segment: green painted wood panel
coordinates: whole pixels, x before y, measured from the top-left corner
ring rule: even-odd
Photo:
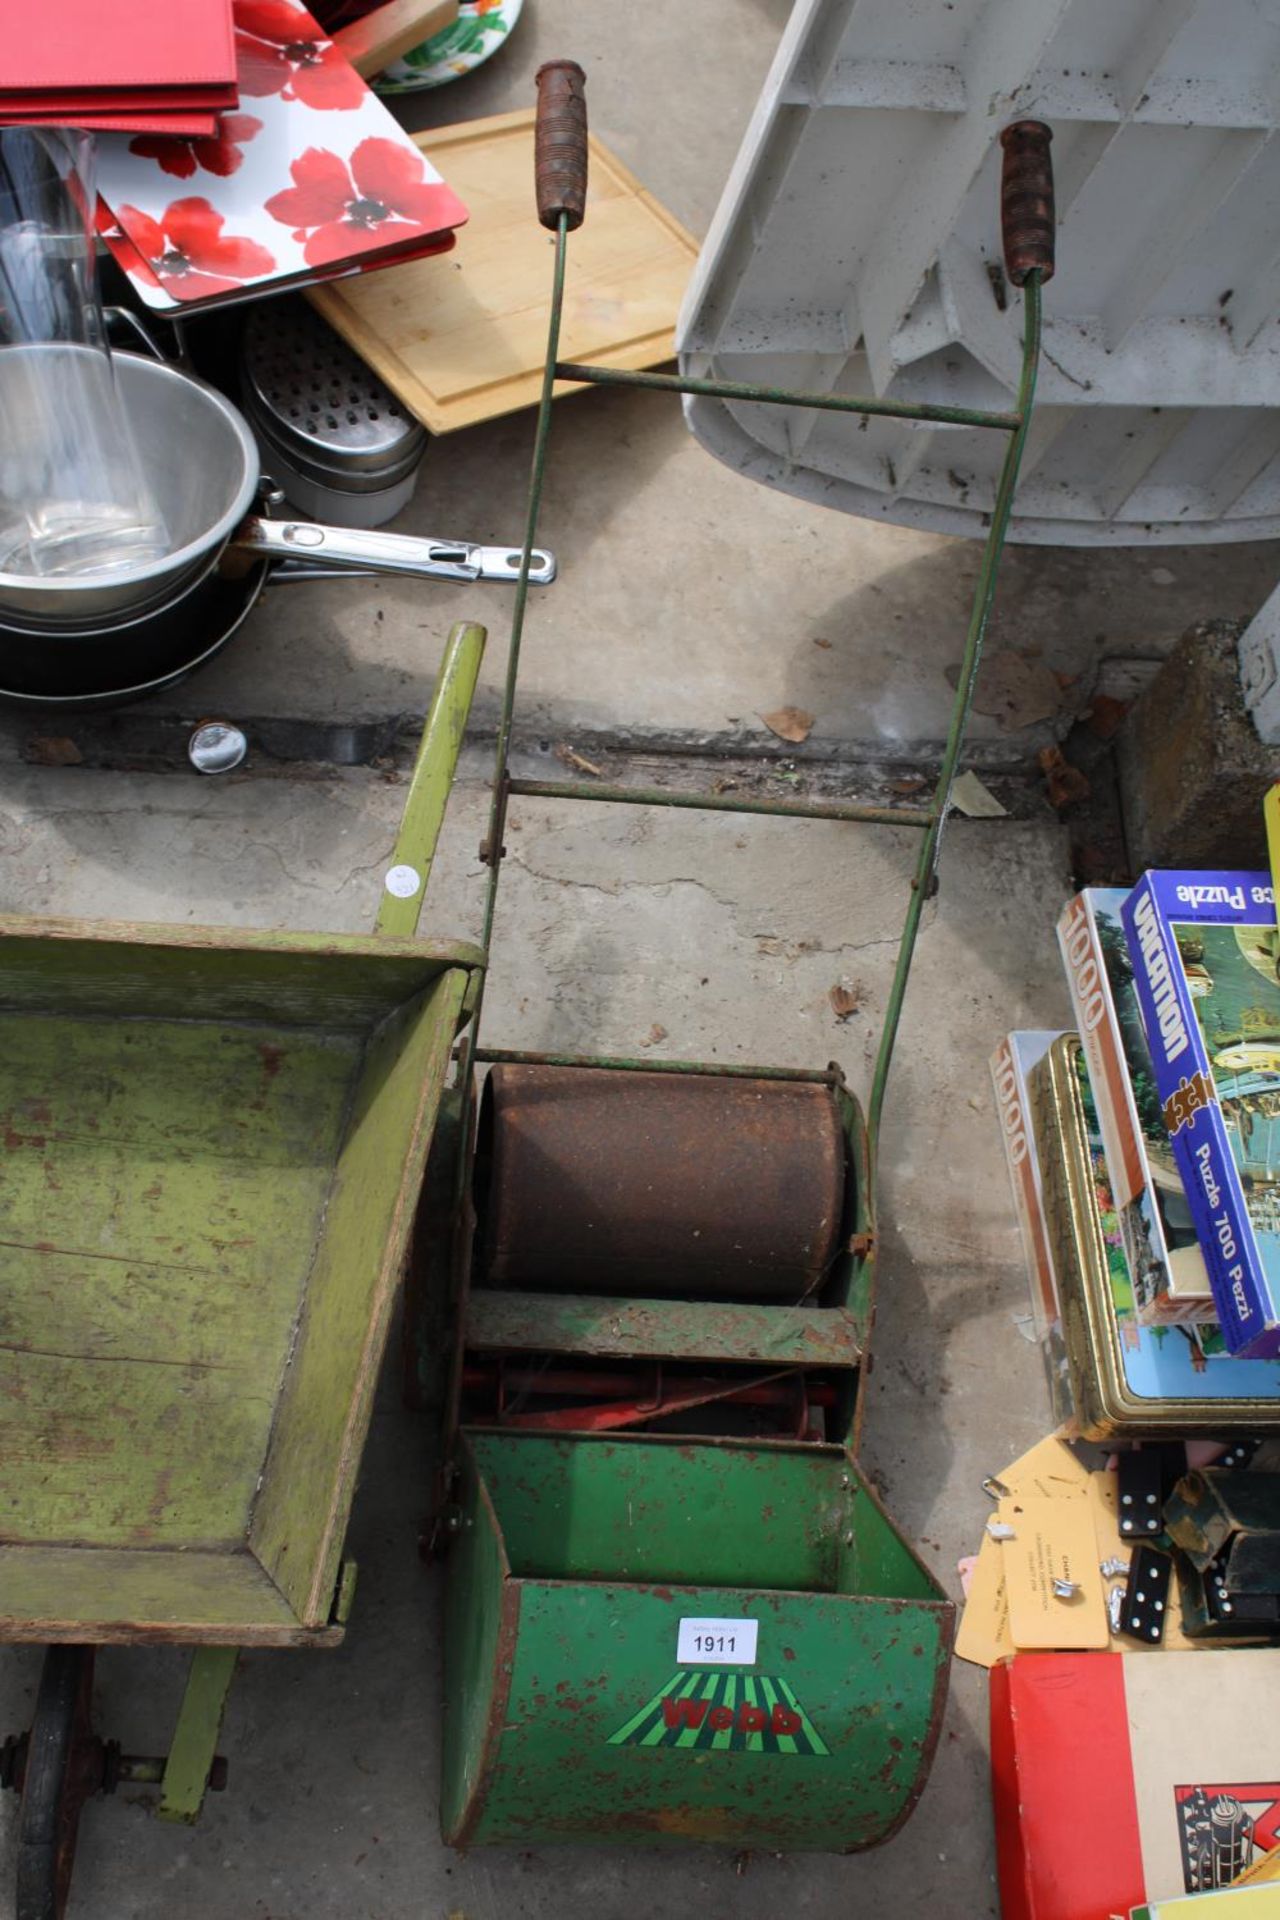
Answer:
[[[476,1350],[532,1350],[616,1358],[643,1357],[746,1363],[857,1366],[860,1355],[855,1317],[841,1309],[811,1309],[673,1300],[623,1300],[572,1294],[526,1293],[473,1286],[467,1304],[467,1346]]]
[[[333,1629],[319,1636],[303,1630],[288,1604],[250,1553],[0,1545],[0,1641],[133,1643],[148,1642],[284,1645],[330,1643],[341,1636]]]
[[[239,1654],[236,1647],[205,1646],[194,1651],[178,1717],[164,1769],[161,1800],[156,1813],[162,1819],[192,1824],[199,1816],[216,1751],[220,1729]]]
[[[200,1021],[118,1020],[0,1014],[0,1503],[0,1539],[136,1546],[242,1544],[363,1047],[359,1037],[298,1028],[235,1028]]]
[[[147,925],[0,916],[0,1008],[82,1014],[142,1014],[159,1017],[249,1020],[368,1029],[452,966],[474,967],[483,963],[479,949],[463,944],[402,938]]]
[[[328,1617],[352,1493],[394,1296],[403,1271],[416,1202],[469,976],[459,968],[440,977],[428,991],[384,1022],[367,1048],[349,1117],[297,1342],[266,1464],[249,1542],[304,1622],[316,1625]]]
[[[412,869],[418,884],[410,894],[383,892],[375,928],[379,935],[410,937],[416,932],[463,741],[487,637],[487,629],[473,623],[459,622],[450,631],[423,731],[393,853],[387,866]]]

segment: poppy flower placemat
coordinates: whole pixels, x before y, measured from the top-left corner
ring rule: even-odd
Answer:
[[[233,0],[240,111],[223,116],[214,139],[105,135],[98,141],[99,231],[145,303],[155,311],[186,312],[442,251],[468,216],[465,207],[298,0]]]

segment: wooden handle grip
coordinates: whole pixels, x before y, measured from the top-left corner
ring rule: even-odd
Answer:
[[[588,164],[585,72],[572,60],[555,60],[542,64],[535,77],[538,90],[535,135],[535,169],[538,215],[542,226],[555,230],[563,213],[569,231],[581,226],[585,211]]]
[[[1002,241],[1007,272],[1012,283],[1022,287],[1031,271],[1038,271],[1042,284],[1052,278],[1054,272],[1056,231],[1053,176],[1050,152],[1051,130],[1041,122],[1023,119],[1004,128],[1000,136],[1003,153],[1001,196]]]

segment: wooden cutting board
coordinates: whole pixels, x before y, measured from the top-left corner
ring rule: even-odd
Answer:
[[[537,222],[533,187],[534,112],[530,109],[421,133],[416,142],[471,211],[452,252],[308,290],[312,303],[430,431],[441,434],[536,403],[540,389],[553,258],[552,236]],[[636,370],[673,358],[676,315],[698,248],[697,243],[599,140],[591,137],[586,221],[570,238],[560,357]]]

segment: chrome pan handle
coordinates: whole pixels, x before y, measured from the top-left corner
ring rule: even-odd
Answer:
[[[267,520],[253,515],[241,523],[230,544],[238,552],[251,557],[454,581],[515,581],[519,576],[521,553],[513,547],[497,547],[329,526],[311,522]],[[534,549],[529,577],[532,584],[550,584],[556,577],[556,560],[550,552]]]

